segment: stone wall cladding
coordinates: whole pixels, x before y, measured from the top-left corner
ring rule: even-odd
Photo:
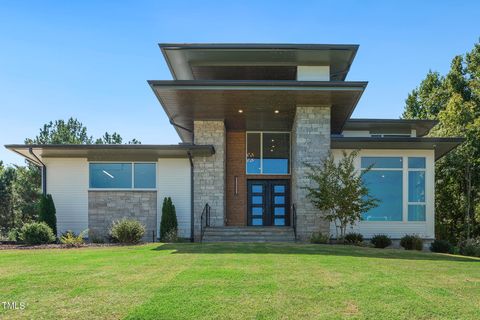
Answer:
[[[212,226],[224,226],[225,202],[225,159],[226,155],[225,151],[226,137],[225,126],[223,121],[194,121],[194,143],[201,145],[213,145],[215,149],[215,154],[208,157],[193,157],[194,171],[194,227],[195,241],[200,240],[200,217],[206,203],[211,206],[211,219],[210,221]]]
[[[156,229],[157,201],[157,191],[88,191],[88,217],[89,233],[91,237],[102,238],[106,239],[113,221],[119,220],[125,217],[134,219],[145,225],[146,229],[145,235],[142,241],[150,242],[153,240],[152,233],[154,230],[157,238]]]
[[[330,148],[330,106],[297,106],[294,120],[292,128],[292,200],[296,207],[297,219],[297,235],[300,240],[308,240],[312,233],[321,232],[325,234],[329,234],[329,222],[324,219],[322,213],[312,205],[312,204],[307,198],[307,191],[305,187],[311,185],[311,181],[307,176],[308,168],[304,163],[319,164],[329,154]]]

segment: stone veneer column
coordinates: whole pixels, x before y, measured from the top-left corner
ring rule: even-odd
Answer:
[[[223,121],[194,121],[194,143],[200,145],[213,145],[215,149],[215,154],[208,157],[193,157],[194,171],[193,175],[194,179],[194,227],[195,241],[200,240],[200,218],[206,202],[211,206],[211,226],[224,226],[225,208],[225,159],[226,155],[225,151],[226,137],[225,126]]]
[[[330,106],[297,106],[292,128],[292,202],[296,205],[297,221],[297,235],[300,240],[308,240],[312,233],[316,232],[329,233],[329,222],[324,219],[322,213],[312,205],[312,203],[306,198],[307,192],[304,188],[312,183],[307,177],[308,169],[305,163],[318,164],[327,156],[330,150]]]

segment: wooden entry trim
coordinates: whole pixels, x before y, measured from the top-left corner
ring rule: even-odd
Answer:
[[[245,151],[246,145],[246,133],[243,131],[227,131],[226,136],[226,225],[233,226],[247,226],[247,187],[245,167],[246,167]]]

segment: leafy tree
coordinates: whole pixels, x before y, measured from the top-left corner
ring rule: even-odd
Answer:
[[[105,134],[100,138],[95,141],[95,144],[122,144],[123,139],[122,138],[119,134],[115,132],[111,135],[107,132],[105,132]],[[140,144],[142,143],[135,138],[127,142],[127,144]]]
[[[97,139],[95,143],[98,144],[121,144],[123,139],[122,138],[119,134],[115,132],[112,134],[111,135],[107,132],[106,131],[102,138]]]
[[[0,226],[6,229],[14,228],[15,224],[15,218],[13,202],[13,196],[12,191],[15,179],[16,172],[14,168],[10,167],[5,167],[2,161],[0,161],[0,222]]]
[[[52,230],[55,235],[57,234],[57,230],[56,223],[57,225],[56,216],[56,211],[53,199],[51,195],[47,194],[46,196],[42,196],[40,200],[39,209],[39,216],[38,218],[39,222],[45,222]]]
[[[378,200],[370,195],[368,189],[364,184],[362,178],[364,174],[370,170],[370,168],[358,173],[354,165],[354,161],[358,154],[358,151],[354,151],[348,154],[344,151],[341,159],[336,163],[332,154],[327,157],[321,165],[316,165],[306,164],[309,168],[308,176],[314,183],[314,187],[307,187],[309,200],[321,211],[325,212],[325,217],[329,222],[334,222],[336,227],[337,239],[344,239],[347,227],[352,224],[361,219],[362,214],[377,206]]]
[[[27,166],[14,166],[16,174],[15,181],[13,187],[13,193],[16,222],[15,227],[21,227],[24,223],[36,221],[38,217],[38,205],[41,195],[41,173],[37,166],[29,163]]]
[[[448,137],[457,136],[465,138],[465,142],[436,163],[436,237],[456,243],[461,239],[480,235],[480,218],[477,214],[480,201],[480,56],[480,43],[476,43],[473,49],[465,55],[453,57],[450,70],[445,77],[436,72],[429,72],[418,88],[414,89],[407,98],[403,118],[410,119],[436,119],[440,123],[431,131],[430,136]]]
[[[178,225],[175,206],[174,206],[170,197],[165,197],[163,203],[162,210],[162,214],[160,228],[160,239],[164,240],[167,235],[172,232],[176,232],[178,228]]]
[[[26,138],[25,142],[27,144],[93,144],[93,137],[88,135],[86,126],[85,128],[81,122],[73,118],[71,118],[66,121],[62,120],[51,121],[43,126],[40,130],[40,134],[33,139]]]

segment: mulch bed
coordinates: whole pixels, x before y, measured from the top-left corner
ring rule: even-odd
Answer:
[[[131,246],[132,244],[107,243],[106,243],[88,243],[73,247],[69,246],[62,244],[52,244],[36,245],[12,244],[0,244],[0,250],[25,250],[48,249],[79,249],[83,248],[102,247],[110,247],[127,246]],[[141,245],[141,243],[137,245]]]

